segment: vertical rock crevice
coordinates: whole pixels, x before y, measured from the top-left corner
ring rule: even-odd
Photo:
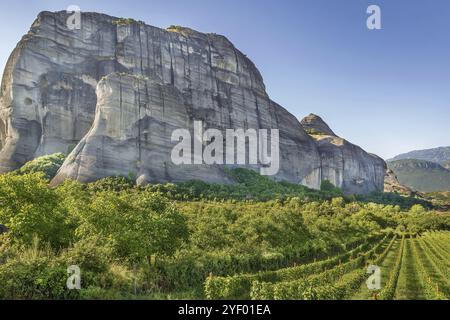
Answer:
[[[78,143],[63,165],[55,181],[60,182],[68,177],[88,181],[111,175],[126,174],[139,164],[139,170],[147,174],[145,181],[183,181],[193,179],[226,183],[230,181],[220,166],[174,166],[170,160],[170,151],[174,145],[170,140],[170,132],[180,128],[192,128],[192,120],[204,120],[204,127],[222,130],[227,128],[280,129],[280,172],[272,178],[304,184],[319,189],[321,176],[325,174],[327,164],[321,157],[323,144],[307,133],[295,117],[268,97],[261,75],[253,63],[223,36],[203,33],[187,28],[179,27],[163,30],[141,23],[95,13],[82,13],[82,30],[68,30],[65,23],[68,16],[66,12],[42,12],[32,27],[32,31],[19,44],[13,53],[5,70],[0,101],[0,171],[5,172],[15,169],[39,154],[50,152],[67,152],[71,144]],[[349,183],[356,178],[376,185],[382,177],[378,177],[378,158],[367,155],[362,149],[356,149],[343,157],[343,181]],[[366,192],[371,188],[352,184],[351,191]],[[29,97],[35,105],[32,109],[22,101]],[[125,143],[122,138],[135,139],[136,143]],[[369,170],[373,162],[374,173],[357,171]],[[48,81],[44,86],[41,80],[47,77]]]

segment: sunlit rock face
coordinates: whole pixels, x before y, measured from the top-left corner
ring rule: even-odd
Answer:
[[[406,186],[401,184],[398,179],[394,172],[390,169],[387,169],[384,181],[384,192],[387,192],[396,193],[407,196],[412,196],[413,194],[413,190]]]
[[[307,134],[296,117],[271,100],[266,92],[262,77],[252,62],[223,36],[198,32],[187,28],[173,27],[165,30],[131,20],[125,20],[97,13],[82,13],[80,29],[69,30],[66,22],[69,15],[64,12],[42,12],[13,52],[5,68],[0,96],[0,172],[12,171],[37,156],[59,152],[69,154],[53,183],[58,183],[67,178],[75,179],[85,182],[112,175],[135,176],[139,183],[175,181],[198,179],[210,182],[231,183],[229,177],[220,165],[194,165],[175,166],[170,160],[170,151],[177,144],[171,141],[171,132],[178,128],[192,129],[193,121],[202,121],[205,127],[219,129],[280,129],[280,170],[273,178],[302,184],[318,189],[324,176],[350,192],[363,193],[377,188],[381,191],[384,174],[378,175],[375,157],[368,155],[362,149],[341,153],[347,164],[342,170],[332,170],[333,165],[322,165],[323,157],[320,144]]]
[[[337,136],[319,116],[311,114],[300,121],[304,128],[316,142],[319,151],[321,164],[321,171],[320,176],[321,180],[327,180],[341,188],[347,193],[368,193],[383,190],[384,186],[384,177],[386,170],[386,164],[380,157],[366,152],[359,147]]]

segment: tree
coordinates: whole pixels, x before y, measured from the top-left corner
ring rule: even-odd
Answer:
[[[82,238],[98,235],[104,241],[105,245],[111,246],[116,256],[136,261],[145,258],[150,259],[154,255],[172,255],[181,244],[187,238],[188,234],[185,220],[165,197],[157,193],[130,191],[115,192],[109,191],[101,191],[93,196],[90,203],[85,204],[84,210],[79,211],[80,224],[75,233]]]
[[[43,173],[34,173],[22,175],[17,175],[13,173],[0,175],[0,224],[4,224],[8,229],[8,233],[14,241],[20,244],[32,244],[33,237],[37,236],[40,240],[50,243],[53,248],[57,248],[68,245],[71,239],[73,233],[70,224],[67,223],[67,214],[62,205],[62,201],[54,191],[48,187],[47,181],[44,177]]]
[[[326,180],[323,180],[321,183],[320,190],[330,196],[336,197],[343,196],[343,193],[341,189],[333,185],[330,181]]]
[[[28,162],[18,170],[18,174],[23,174],[40,172],[44,173],[46,179],[51,180],[56,174],[59,169],[62,165],[65,159],[65,155],[61,153],[55,153],[55,154],[39,157]]]

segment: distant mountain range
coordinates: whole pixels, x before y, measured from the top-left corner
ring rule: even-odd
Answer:
[[[430,149],[412,151],[410,152],[398,155],[391,159],[387,160],[389,162],[399,160],[412,159],[423,160],[443,164],[447,161],[447,165],[450,165],[450,146],[448,147],[441,147]]]
[[[389,169],[393,171],[397,177],[400,183],[414,190],[425,192],[446,191],[450,191],[450,147],[441,147],[432,149],[414,151],[399,155],[387,161]]]

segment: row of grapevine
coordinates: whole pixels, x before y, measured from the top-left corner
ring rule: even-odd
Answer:
[[[366,269],[356,270],[345,275],[339,279],[336,283],[332,284],[328,284],[314,289],[318,293],[315,298],[321,300],[337,300],[344,299],[348,297],[357,290],[359,289],[361,284],[367,277]],[[378,255],[376,259],[372,261],[372,264],[377,265],[381,263],[389,252],[397,237],[394,237],[389,244],[382,253]]]
[[[362,255],[346,263],[317,275],[298,280],[273,283],[254,281],[252,285],[251,298],[255,300],[265,300],[269,299],[282,300],[287,300],[291,299],[298,300],[325,299],[340,299],[346,296],[359,287],[362,281],[366,276],[365,269],[361,269],[372,258],[377,255],[378,250],[383,243],[379,242],[374,248]],[[378,255],[376,261],[382,260],[390,249],[396,238],[395,235],[389,244],[382,253]]]
[[[383,300],[392,300],[394,297],[397,283],[400,272],[403,256],[405,244],[405,236],[403,236],[401,240],[400,249],[398,253],[396,262],[394,267],[391,271],[390,276],[389,274],[389,279],[382,290],[381,291],[379,295],[379,298]]]
[[[411,240],[413,257],[422,285],[424,289],[425,297],[429,300],[436,300],[447,299],[443,294],[439,292],[438,284],[433,282],[430,275],[427,271],[423,263],[423,262],[419,256],[416,243],[417,240]]]
[[[431,236],[430,239],[435,245],[437,249],[441,252],[448,258],[450,255],[449,249],[450,237],[449,238],[445,237],[437,237]]]
[[[423,237],[421,238],[426,245],[433,253],[439,260],[448,260],[449,256],[445,251],[436,245],[437,244],[430,239],[432,238],[427,237]]]
[[[266,256],[258,254],[253,255],[249,254],[238,255],[236,254],[225,254],[205,253],[201,255],[196,254],[184,254],[175,258],[169,257],[162,257],[156,260],[155,264],[155,268],[161,276],[165,288],[181,288],[185,290],[204,285],[207,278],[211,275],[225,277],[238,274],[253,274],[262,271],[278,270],[284,268],[289,268],[295,264],[313,261],[314,257],[320,256],[324,254],[307,245],[303,247],[284,251],[285,252]],[[354,248],[370,241],[378,240],[383,234],[375,234],[370,236],[362,237],[343,246],[340,250],[344,248]],[[329,250],[339,250],[336,246],[335,248]]]
[[[324,286],[315,289],[315,291],[319,293],[316,297],[316,299],[327,300],[335,300],[344,299],[348,297],[353,293],[360,288],[361,283],[367,278],[367,274],[365,269],[360,270],[356,270],[345,275],[334,284],[332,285],[328,284]],[[372,264],[377,265],[381,263],[389,252],[395,241],[397,237],[394,237],[389,244],[382,253],[378,255],[376,259],[371,262]]]
[[[322,272],[352,258],[367,249],[372,241],[379,239],[379,236],[375,236],[365,243],[348,252],[324,260],[302,265],[271,271],[266,271],[253,274],[246,274],[224,277],[209,276],[205,282],[205,296],[209,299],[249,299],[252,281],[269,282],[290,281],[305,277],[309,275]],[[377,245],[384,243],[389,236],[388,233]]]
[[[442,275],[446,282],[449,282],[448,264],[448,260],[443,260],[436,257],[431,251],[429,246],[427,246],[422,237],[419,240],[419,245],[422,249],[423,252],[425,256],[438,273]]]
[[[422,236],[421,239],[422,243],[426,246],[435,258],[436,261],[449,261],[450,255],[447,248],[447,251],[437,247],[436,243],[426,236]],[[447,268],[444,267],[443,270],[447,272]],[[447,242],[447,246],[449,242]]]
[[[450,241],[450,232],[431,232],[426,234],[429,240],[433,243],[435,247],[442,255],[444,260],[446,261],[450,261],[450,249],[449,245]]]

